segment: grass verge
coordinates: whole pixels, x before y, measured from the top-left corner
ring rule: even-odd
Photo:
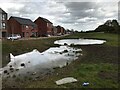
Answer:
[[[101,33],[77,33],[72,35],[61,37],[35,40],[16,41],[13,42],[9,41],[3,41],[2,45],[3,53],[3,66],[5,66],[9,61],[9,54],[10,52],[14,54],[12,55],[16,55],[30,51],[36,48],[37,49],[41,52],[47,49],[52,46],[57,46],[59,45],[54,45],[54,41],[59,39],[70,38],[85,38],[98,39],[102,39],[107,41],[105,44],[101,45],[91,45],[79,46],[75,46],[78,48],[82,48],[83,52],[82,50],[83,56],[78,57],[78,60],[74,61],[69,65],[63,68],[57,68],[54,73],[50,74],[52,75],[47,75],[42,79],[37,79],[37,81],[31,80],[26,80],[23,82],[16,82],[17,86],[25,88],[118,88],[118,56],[119,58],[118,51],[118,46],[119,48],[118,41],[118,36],[117,34]],[[76,78],[77,80],[78,78],[78,82],[74,83],[67,84],[59,86],[58,87],[55,83],[55,81],[68,76],[71,76]],[[90,85],[86,87],[82,86],[83,81],[84,82],[89,82],[90,84]],[[8,85],[4,86],[7,87],[7,86]]]

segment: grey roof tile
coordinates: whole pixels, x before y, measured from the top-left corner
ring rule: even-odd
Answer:
[[[17,17],[11,16],[11,18],[13,18],[18,22],[23,25],[31,25],[36,27],[37,26],[32,20],[24,18]]]

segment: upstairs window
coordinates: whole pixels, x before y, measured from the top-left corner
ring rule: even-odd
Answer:
[[[5,14],[2,15],[2,20],[5,20]]]
[[[26,29],[30,28],[26,25],[26,27],[25,25]]]
[[[49,27],[49,23],[47,23],[47,27]]]
[[[6,25],[3,21],[2,26],[4,30],[6,26]]]

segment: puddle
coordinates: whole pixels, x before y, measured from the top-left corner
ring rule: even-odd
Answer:
[[[66,46],[61,46],[59,47],[52,47],[45,51],[40,53],[37,49],[34,49],[33,51],[23,54],[15,56],[14,57],[11,53],[10,55],[10,59],[11,61],[4,67],[0,69],[0,74],[5,77],[12,75],[27,74],[28,72],[32,72],[43,71],[47,69],[52,69],[57,67],[61,67],[60,68],[65,66],[69,64],[74,60],[76,60],[81,53],[82,50],[80,49],[78,49]]]
[[[61,40],[58,40],[53,43],[55,44],[64,45],[62,46],[56,47],[52,47],[47,50],[43,51],[45,52],[40,52],[36,49],[33,50],[33,51],[19,55],[15,56],[14,57],[11,53],[10,56],[10,61],[5,67],[1,68],[0,69],[0,76],[7,78],[5,77],[13,77],[14,75],[18,76],[22,75],[20,76],[27,76],[28,78],[28,75],[35,75],[37,73],[38,77],[39,75],[40,77],[41,73],[47,73],[55,70],[53,69],[55,68],[59,68],[57,67],[61,68],[65,66],[70,64],[73,60],[75,60],[81,55],[82,55],[81,53],[82,49],[80,49],[72,47],[70,47],[65,45],[69,45],[73,44],[76,45],[80,45],[97,44],[102,44],[106,42],[107,41],[101,40],[85,39],[65,39]]]
[[[54,44],[65,45],[73,45],[71,44],[76,45],[87,45],[98,44],[102,44],[106,42],[105,40],[101,40],[87,39],[61,39],[63,40],[58,40],[54,42]]]

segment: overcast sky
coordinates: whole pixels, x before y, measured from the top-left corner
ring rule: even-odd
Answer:
[[[36,19],[40,16],[49,19],[52,23],[53,21],[53,25],[60,25],[66,28],[71,29],[77,30],[79,31],[83,30],[84,31],[96,29],[95,28],[99,26],[97,25],[103,24],[106,20],[111,19],[118,19],[118,1],[120,0],[91,0],[93,2],[89,2],[90,0],[64,0],[64,3],[63,0],[26,0],[26,3],[25,0],[0,0],[0,7],[7,12],[9,17],[11,16],[15,16],[20,17],[29,18],[34,21]],[[103,2],[104,1],[106,2]]]

